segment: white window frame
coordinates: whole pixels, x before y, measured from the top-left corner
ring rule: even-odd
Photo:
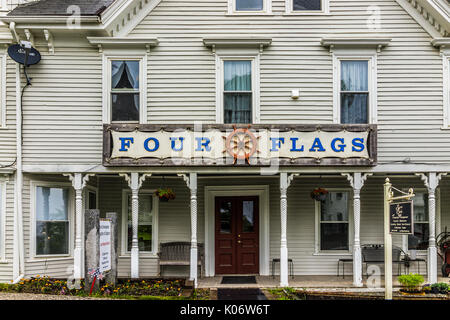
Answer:
[[[119,121],[113,123],[132,123],[147,124],[147,53],[143,52],[137,53],[139,52],[133,53],[132,51],[128,54],[122,53],[122,51],[117,53],[113,51],[114,52],[103,53],[102,64],[102,79],[103,89],[102,118],[104,124],[111,124],[112,111],[111,100],[111,61],[116,60],[131,60],[136,61],[137,59],[140,63],[139,88],[140,97],[139,116],[139,121]]]
[[[446,53],[448,54],[442,54],[443,64],[443,112],[444,118],[443,125],[443,129],[450,129],[450,52]]]
[[[285,0],[285,14],[288,15],[329,15],[330,11],[329,0],[321,0],[321,10],[294,10],[293,7],[294,0]]]
[[[5,180],[1,179],[0,182],[0,263],[7,263],[6,258],[6,204],[6,200],[7,192],[6,194],[7,182],[5,178]]]
[[[139,189],[139,196],[144,195],[152,195],[152,207],[153,211],[152,218],[152,251],[139,251],[140,257],[156,257],[158,252],[158,246],[159,242],[158,237],[159,205],[159,198],[155,194],[156,189]],[[130,257],[131,255],[131,251],[128,251],[128,243],[127,239],[128,233],[128,205],[127,207],[128,196],[132,194],[130,189],[122,189],[122,208],[121,231],[121,251],[121,256]]]
[[[233,54],[227,53],[221,54],[217,53],[216,56],[216,123],[220,124],[224,124],[224,61],[235,60],[246,60],[251,61],[252,65],[252,106],[252,124],[260,123],[260,53],[239,53]]]
[[[341,124],[341,98],[340,100],[341,88],[340,82],[341,76],[341,61],[350,60],[368,61],[368,87],[369,91],[368,124],[377,124],[377,54],[371,50],[362,50],[358,51],[352,50],[339,50],[333,53],[333,122],[337,124]]]
[[[2,53],[1,55],[0,53],[0,84],[1,88],[0,93],[0,127],[2,128],[6,128],[6,111],[7,107],[6,100],[6,64],[7,60],[6,53]]]
[[[58,182],[38,181],[30,181],[30,211],[31,215],[30,224],[31,235],[30,248],[30,258],[34,260],[38,260],[43,259],[47,260],[53,258],[69,257],[73,257],[74,239],[74,227],[75,222],[74,217],[75,199],[73,189],[71,183]],[[36,254],[36,191],[37,187],[60,188],[67,188],[69,197],[68,202],[69,237],[68,240],[69,252],[66,254],[56,254],[40,255]]]
[[[437,187],[435,193],[435,199],[436,217],[435,221],[436,225],[436,237],[441,231],[441,227],[440,223],[441,219],[441,212],[440,195],[440,191],[439,187]],[[402,238],[402,249],[404,252],[409,254],[408,239],[408,235],[403,235]],[[428,194],[428,190],[425,188],[414,188],[414,193],[421,193]],[[416,250],[418,255],[426,256],[428,251],[427,249],[423,250]],[[409,191],[407,189],[403,189],[404,193],[405,192]],[[429,219],[428,221],[428,226],[429,224]],[[414,201],[414,198],[411,199]]]
[[[272,0],[262,0],[263,2],[263,10],[252,10],[246,11],[240,10],[236,10],[236,1],[238,0],[228,0],[228,9],[227,14],[230,15],[262,15],[260,14],[267,15],[272,15]]]
[[[314,255],[351,255],[353,250],[354,227],[353,216],[353,193],[351,188],[326,188],[330,192],[344,192],[348,193],[348,229],[349,227],[348,236],[348,242],[349,250],[321,250],[320,233],[320,228],[321,220],[320,222],[321,208],[321,201],[312,200],[315,202],[315,248]]]

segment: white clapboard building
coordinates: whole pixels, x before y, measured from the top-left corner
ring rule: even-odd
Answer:
[[[387,176],[398,192],[414,189],[414,235],[394,235],[394,245],[401,249],[401,256],[415,252],[424,263],[419,270],[434,284],[442,274],[436,236],[450,226],[450,148],[450,13],[448,0],[115,0],[63,0],[13,1],[1,0],[0,35],[0,281],[8,282],[40,275],[61,278],[84,277],[84,210],[98,209],[102,218],[111,211],[118,214],[119,243],[118,276],[122,278],[148,278],[160,276],[159,255],[161,244],[188,241],[190,248],[186,266],[164,266],[164,275],[186,276],[194,280],[226,274],[253,274],[265,276],[277,275],[281,286],[290,285],[289,269],[296,276],[336,276],[339,261],[347,260],[345,271],[355,286],[365,285],[366,265],[363,250],[369,245],[384,244],[383,185]],[[32,82],[28,86],[23,67],[9,57],[7,48],[21,41],[28,41],[41,53],[41,62],[25,69]],[[155,191],[171,189],[176,199],[161,201]],[[322,200],[314,200],[311,193],[326,190]],[[197,259],[204,261],[204,273],[197,271]],[[419,263],[411,263],[410,272],[418,272]]]

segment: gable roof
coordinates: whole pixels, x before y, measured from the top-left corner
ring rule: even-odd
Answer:
[[[73,5],[80,7],[80,16],[98,16],[116,0],[40,0],[21,5],[20,5],[7,14],[10,16],[69,16],[73,14],[70,10],[68,13],[68,8]]]

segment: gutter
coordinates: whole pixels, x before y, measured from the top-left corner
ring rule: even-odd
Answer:
[[[73,17],[69,15],[61,16],[50,16],[52,15],[44,16],[40,16],[9,16],[1,17],[0,20],[7,23],[14,22],[22,23],[26,22],[31,23],[44,23],[55,24],[62,23],[66,24],[68,18]],[[86,23],[97,23],[101,22],[100,16],[81,16],[79,21]]]

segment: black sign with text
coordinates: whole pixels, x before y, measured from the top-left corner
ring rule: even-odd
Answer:
[[[413,201],[409,201],[405,202],[391,203],[390,206],[390,234],[413,234],[414,232]]]

